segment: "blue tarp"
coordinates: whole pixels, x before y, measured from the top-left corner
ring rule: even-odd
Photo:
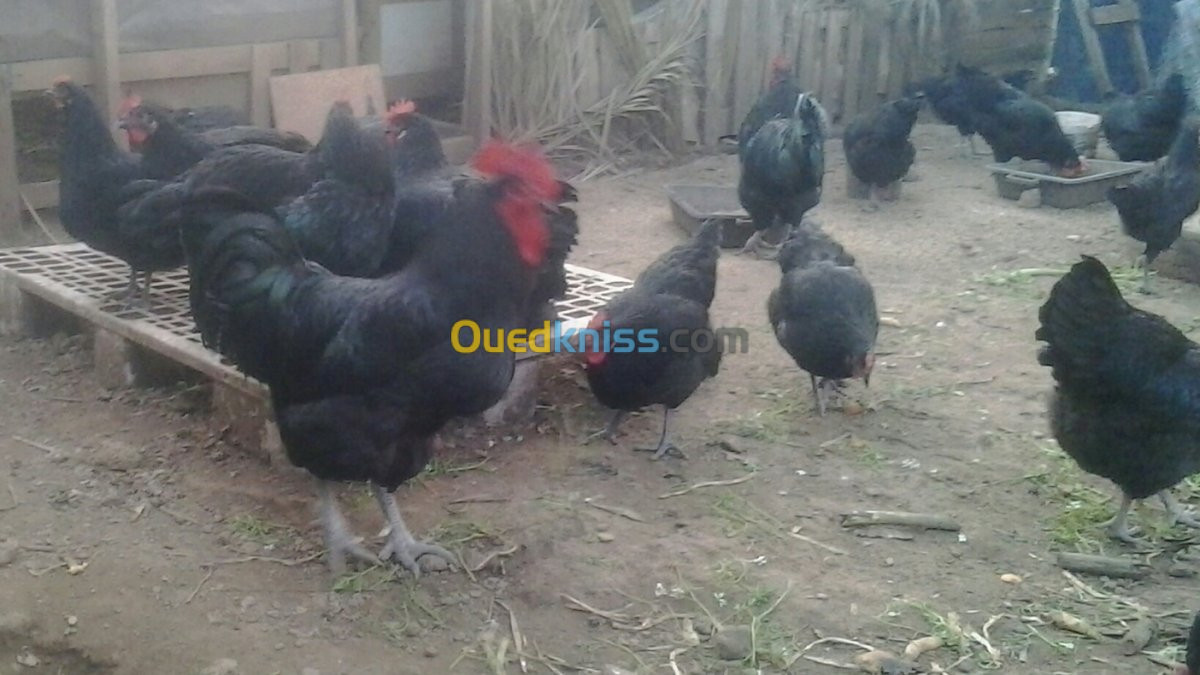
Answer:
[[[1091,71],[1071,0],[1063,0],[1059,15],[1056,41],[1052,64],[1059,72],[1050,93],[1063,99],[1088,102],[1099,101],[1101,97]],[[1139,0],[1142,33],[1152,70],[1157,73],[1176,16],[1172,0]],[[1119,91],[1130,93],[1139,90],[1137,79],[1123,25],[1099,26],[1099,33],[1106,57],[1106,65],[1113,84]],[[1091,0],[1093,7],[1116,4],[1116,0]]]

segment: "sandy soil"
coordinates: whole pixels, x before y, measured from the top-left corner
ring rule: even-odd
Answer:
[[[655,463],[628,448],[657,439],[658,417],[648,413],[629,422],[622,447],[578,442],[602,418],[575,363],[547,359],[542,407],[526,429],[454,432],[432,470],[398,492],[410,525],[459,551],[473,571],[429,573],[417,581],[374,568],[332,583],[321,560],[310,480],[290,467],[266,466],[226,443],[204,411],[205,388],[190,385],[111,392],[96,384],[85,337],[0,341],[0,673],[498,673],[538,672],[669,673],[839,672],[805,657],[849,664],[862,649],[817,638],[844,638],[899,654],[912,638],[936,634],[947,644],[918,660],[959,672],[1052,673],[1163,673],[1143,652],[1127,655],[1118,638],[1140,613],[1155,616],[1160,631],[1146,651],[1175,658],[1198,584],[1180,532],[1161,529],[1161,510],[1147,506],[1136,518],[1151,532],[1149,555],[1107,543],[1095,525],[1111,514],[1111,487],[1068,464],[1045,435],[1044,400],[1051,378],[1034,360],[1036,311],[1054,276],[1017,270],[1062,270],[1084,252],[1126,271],[1139,249],[1122,236],[1107,204],[1068,212],[1024,208],[996,197],[983,157],[961,158],[949,127],[919,127],[918,181],[905,184],[901,199],[872,214],[846,199],[840,143],[833,141],[825,200],[813,215],[858,257],[891,324],[882,328],[873,386],[850,388],[866,412],[815,416],[807,383],[766,328],[764,301],[779,275],[774,264],[724,255],[714,311],[717,323],[750,330],[750,352],[732,356],[679,413],[678,431],[688,458]],[[715,155],[678,167],[589,182],[581,187],[582,241],[573,262],[630,277],[684,235],[672,225],[662,186],[673,182],[734,182],[736,158]],[[1150,562],[1150,575],[1139,582],[1083,577],[1077,587],[1053,564],[1058,549],[1130,555]],[[962,525],[961,533],[900,528],[844,529],[839,514],[866,508],[944,514]],[[1188,330],[1199,325],[1200,302],[1191,286],[1159,277],[1155,295],[1130,298]],[[356,525],[373,543],[382,521],[362,487],[348,486],[342,498]],[[1048,617],[1065,611],[1092,626],[1091,637],[1064,630]],[[664,496],[696,483],[742,481]]]

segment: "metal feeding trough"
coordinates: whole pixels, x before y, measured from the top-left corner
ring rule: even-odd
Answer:
[[[1066,178],[1056,175],[1045,163],[1034,161],[1012,162],[987,166],[996,181],[998,193],[1003,198],[1017,201],[1026,190],[1039,189],[1041,198],[1041,204],[1063,209],[1078,208],[1106,199],[1106,193],[1109,188],[1128,183],[1150,164],[1139,162],[1126,162],[1088,159],[1086,175],[1075,178]]]
[[[721,247],[726,248],[742,248],[753,233],[754,229],[746,211],[742,207],[735,187],[718,185],[669,185],[666,189],[676,224],[690,234],[694,234],[707,219],[721,219]]]

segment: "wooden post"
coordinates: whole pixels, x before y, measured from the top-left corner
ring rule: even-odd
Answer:
[[[251,48],[250,88],[249,111],[252,124],[262,127],[272,126],[270,106],[269,81],[271,74],[269,59],[266,46],[262,44],[253,44]]]
[[[115,121],[122,97],[119,61],[119,51],[116,0],[92,0],[91,6],[94,85],[95,97],[99,106],[105,113],[110,125]],[[120,146],[125,147],[126,141],[124,134],[119,134],[113,125],[110,129]]]
[[[348,67],[359,65],[359,33],[357,6],[357,0],[341,0],[341,18],[342,67]]]
[[[17,168],[17,145],[12,106],[12,89],[11,66],[3,63],[0,67],[0,232],[11,232],[19,228],[21,220],[21,209],[20,186]]]
[[[1107,68],[1101,42],[1093,24],[1089,0],[1073,0],[1072,4],[1094,78],[1102,96],[1111,93],[1114,89]]]
[[[493,6],[491,0],[478,0],[467,4],[467,71],[464,83],[464,113],[463,120],[466,130],[480,143],[491,136],[492,32],[492,18]]]

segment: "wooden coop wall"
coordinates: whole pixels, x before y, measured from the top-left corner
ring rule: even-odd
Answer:
[[[408,3],[413,5],[448,4],[452,15],[451,35],[430,37],[451,40],[452,60],[429,72],[384,73],[388,97],[457,94],[461,89],[464,0],[341,0],[341,23],[329,27],[329,36],[289,41],[121,53],[117,41],[117,0],[79,0],[92,17],[92,54],[88,57],[60,58],[0,63],[0,230],[19,224],[23,210],[56,207],[58,200],[58,180],[19,184],[17,165],[18,148],[12,116],[13,95],[43,90],[60,74],[90,88],[99,105],[113,118],[126,86],[147,98],[171,105],[227,104],[246,111],[254,125],[271,125],[268,79],[274,75],[378,62],[383,49],[380,19],[384,6]]]
[[[936,74],[957,61],[999,72],[1027,69],[1038,71],[1048,67],[1059,0],[932,0],[940,9],[941,53],[922,55],[916,45],[917,21],[897,12],[906,3],[881,0],[664,0],[636,15],[634,29],[649,53],[685,30],[697,2],[702,14],[691,49],[694,83],[674,93],[672,120],[685,141],[711,144],[733,132],[765,86],[771,59],[780,55],[791,61],[801,86],[815,93],[837,124],[900,94],[906,84]],[[494,87],[505,87],[505,82],[490,82],[488,55],[494,41],[508,38],[488,32],[493,12],[503,11],[507,3],[482,0],[467,5],[467,49],[479,57],[468,57],[464,125],[479,136],[491,131],[489,102]],[[579,60],[577,107],[582,110],[631,80],[631,74],[602,25],[585,29],[578,37],[584,52]]]

